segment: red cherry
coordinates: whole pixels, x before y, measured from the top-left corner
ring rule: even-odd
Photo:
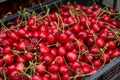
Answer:
[[[96,69],[92,69],[90,73],[92,75],[96,74],[98,71],[98,69],[94,68]]]
[[[63,74],[68,73],[68,67],[65,65],[61,65],[59,69],[60,73]]]
[[[58,48],[58,52],[59,56],[64,56],[66,53],[67,52],[65,47],[63,46],[59,47]]]
[[[53,62],[54,58],[51,54],[47,54],[49,55],[44,55],[43,58],[45,62],[46,65],[49,65]]]
[[[44,74],[46,70],[46,66],[43,64],[39,64],[38,66],[37,64],[35,71],[36,69],[36,72],[40,74]]]
[[[43,46],[39,48],[40,54],[46,55],[44,54],[49,54],[50,50],[50,49],[47,45],[43,45]]]
[[[102,64],[99,60],[94,60],[93,63],[94,67],[99,68],[103,65]]]
[[[62,56],[56,56],[55,61],[56,63],[60,65],[64,64],[64,60]]]
[[[70,80],[70,77],[68,73],[66,73],[62,75],[62,80]]]
[[[58,39],[60,42],[60,43],[64,44],[68,42],[68,35],[63,33],[62,33],[58,35]]]
[[[39,75],[32,75],[32,80],[42,80],[42,77]]]
[[[50,52],[51,56],[52,54],[54,58],[56,57],[58,53],[57,48],[51,48]]]
[[[48,71],[54,73],[59,71],[59,67],[58,64],[52,64],[54,65],[50,65],[48,68]]]
[[[103,38],[98,38],[96,41],[96,45],[100,48],[105,46],[105,42]]]
[[[81,64],[78,62],[74,62],[72,65],[72,69],[75,70],[80,67],[81,67]]]
[[[26,61],[26,57],[24,55],[20,55],[18,56],[17,57],[17,62],[21,63],[21,62],[25,63]]]
[[[92,55],[88,54],[86,54],[84,58],[85,61],[88,62],[88,63],[93,61],[94,57]]]
[[[35,22],[35,20],[33,19],[29,19],[27,24],[29,25],[27,26],[33,26]]]
[[[56,39],[54,35],[50,34],[47,36],[47,40],[48,44],[55,44],[56,43]]]
[[[84,65],[82,68],[82,69],[84,73],[85,74],[90,73],[92,69],[91,66],[87,65]]]
[[[105,54],[101,57],[101,61],[107,63],[110,61],[110,55],[109,54]]]
[[[99,24],[94,24],[93,26],[93,30],[94,32],[98,32],[100,29],[100,28]]]
[[[13,55],[11,54],[6,54],[3,58],[4,62],[5,62],[10,65],[13,63],[14,59]]]
[[[17,80],[21,79],[22,73],[21,75],[20,71],[16,70],[12,70],[9,74],[9,78],[12,80]]]
[[[103,16],[104,18],[102,19],[106,22],[110,22],[110,16],[106,14],[104,14]]]
[[[75,24],[71,26],[71,30],[75,33],[79,33],[80,31],[80,26],[76,24]]]
[[[26,55],[25,56],[28,61],[34,58],[34,54],[32,52],[28,52],[24,54]]]
[[[115,49],[116,47],[116,46],[115,42],[111,41],[109,41],[108,44],[108,49]]]
[[[98,48],[94,46],[93,45],[90,49],[90,53],[95,54],[99,54],[100,52],[99,48]]]
[[[15,69],[20,70],[20,71],[25,69],[25,67],[24,63],[20,62],[22,63],[18,63],[15,65]]]
[[[18,33],[16,32],[12,32],[10,35],[11,39],[16,41],[20,40],[20,37]]]
[[[6,46],[4,47],[3,48],[3,53],[6,54],[12,53],[12,47],[10,46]]]
[[[60,80],[58,73],[53,73],[50,78],[50,80]]]
[[[74,52],[68,52],[66,55],[67,60],[73,62],[76,60],[77,56],[78,55]]]

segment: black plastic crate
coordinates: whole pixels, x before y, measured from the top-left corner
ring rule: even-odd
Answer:
[[[91,76],[85,78],[87,79],[84,80],[120,80],[120,57],[114,60],[110,63],[108,63],[105,67],[100,70],[95,74]],[[37,5],[32,7],[27,10],[27,11],[31,13],[33,11],[37,12],[38,13],[42,11],[43,10],[41,9],[46,7],[46,5],[50,8],[51,8],[52,11],[57,9],[55,4],[58,4],[56,5],[60,6],[60,3],[65,4],[68,2],[74,3],[75,1],[77,4],[81,4],[87,6],[88,4],[90,5],[92,1],[93,0],[83,0],[85,1],[81,0],[49,0],[45,2],[44,1],[41,5],[43,6],[41,8],[40,5]],[[95,0],[97,4],[98,3],[102,8],[104,6],[116,8],[119,12],[118,7],[119,6],[118,3],[120,3],[120,0],[110,0],[113,2],[111,2],[108,0]],[[2,19],[2,21],[6,23],[13,20],[18,17],[18,13],[16,13],[12,15],[7,17],[7,18]]]
[[[95,74],[87,78],[86,80],[120,80],[120,58],[117,58],[117,59],[108,64],[103,68],[100,70]]]

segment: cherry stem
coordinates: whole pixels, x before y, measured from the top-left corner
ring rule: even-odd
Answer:
[[[42,38],[40,38],[35,45],[34,47],[35,49],[37,45],[38,45],[41,40],[42,42]]]
[[[2,21],[1,19],[0,21],[1,25],[5,28],[2,29],[6,28],[10,33],[12,33],[10,29],[7,27],[5,25]]]
[[[67,67],[72,71],[73,71],[71,67],[70,69],[70,67],[67,63],[65,57],[63,55],[63,58]]]
[[[81,44],[75,37],[75,39],[77,43],[79,48],[79,51],[78,54],[79,52],[78,57],[77,61],[79,62],[81,52],[80,51],[80,44]]]
[[[37,19],[37,21],[44,18],[49,14],[50,10],[46,5],[47,9],[47,11],[45,15]]]
[[[23,70],[20,70],[23,74],[24,75],[30,79],[31,79],[31,77],[28,73],[27,75]]]
[[[62,80],[60,74],[61,73],[58,73],[59,79]]]

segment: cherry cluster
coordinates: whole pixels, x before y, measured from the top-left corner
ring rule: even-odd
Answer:
[[[118,13],[112,8],[108,9],[103,9],[98,5],[96,4],[90,7],[86,7],[79,4],[74,5],[69,3],[59,8],[58,12],[54,11],[51,14],[50,11],[49,7],[46,14],[43,14],[33,15],[27,20],[23,20],[19,18],[15,19],[14,23],[12,23],[6,26],[1,22],[2,25],[0,29],[0,78],[6,80],[80,80],[86,78],[86,77],[94,74],[108,63],[109,63],[114,59],[120,56],[120,46],[119,48],[120,40],[120,23],[116,19]]]

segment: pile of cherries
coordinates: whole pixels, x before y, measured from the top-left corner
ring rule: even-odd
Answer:
[[[28,20],[23,21],[23,20],[19,18],[15,19],[14,23],[10,23],[6,26],[1,22],[2,25],[0,29],[0,79],[9,80],[80,80],[84,79],[89,76],[95,74],[95,73],[113,60],[120,56],[120,22],[119,22],[115,19],[116,17],[115,15],[119,14],[112,8],[108,9],[103,9],[98,5],[96,4],[90,7],[86,7],[79,4],[74,5],[69,3],[59,8],[58,12],[55,11],[51,13],[49,13],[50,9],[48,7],[47,13],[45,14],[32,15]]]

